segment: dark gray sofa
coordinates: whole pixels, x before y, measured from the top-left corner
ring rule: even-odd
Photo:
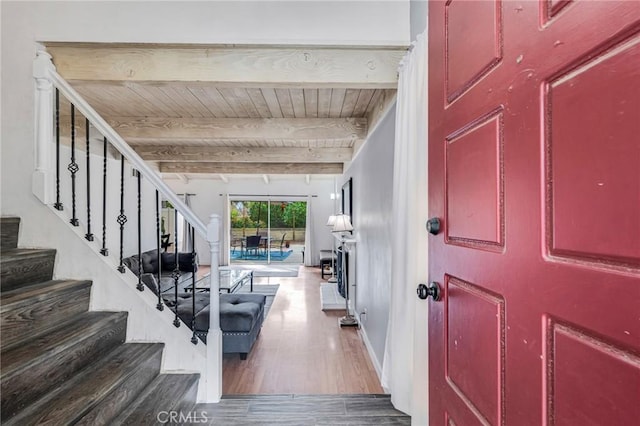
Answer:
[[[210,292],[195,292],[195,310],[192,293],[183,291],[191,286],[192,281],[191,262],[191,253],[178,253],[178,269],[180,273],[177,298],[175,292],[173,274],[175,266],[173,253],[161,253],[161,282],[158,287],[157,276],[158,266],[157,249],[142,253],[142,270],[141,279],[146,286],[156,294],[160,286],[163,300],[166,306],[178,315],[181,321],[192,329],[201,340],[206,343],[206,336],[209,328],[210,302]],[[244,294],[231,293],[220,295],[220,326],[223,336],[223,353],[239,353],[242,360],[246,359],[261,329],[264,320],[266,295],[257,294]],[[136,274],[139,268],[138,255],[123,259],[123,263]]]
[[[175,271],[176,261],[176,254],[164,252],[160,253],[160,263],[158,259],[158,250],[154,249],[141,253],[141,263],[137,254],[123,259],[124,265],[128,267],[134,274],[138,275],[139,271],[139,264],[142,268],[142,273],[141,277],[144,284],[157,295],[158,275],[158,269],[160,269],[160,281],[159,283],[160,293],[164,293],[173,290],[174,284],[173,272]],[[177,253],[177,259],[179,276],[178,281],[178,286],[179,292],[191,285],[192,277],[193,273],[197,271],[197,258],[194,267],[192,264],[192,253]]]

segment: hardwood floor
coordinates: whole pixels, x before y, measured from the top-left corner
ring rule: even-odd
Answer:
[[[241,394],[379,394],[383,392],[371,361],[356,328],[339,328],[338,319],[345,311],[322,311],[320,305],[320,285],[323,281],[318,268],[301,267],[299,276],[295,278],[255,278],[255,284],[280,284],[279,290],[259,336],[246,361],[240,360],[238,354],[225,354],[223,362],[223,395]]]

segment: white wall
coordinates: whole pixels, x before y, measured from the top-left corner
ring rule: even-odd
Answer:
[[[326,225],[329,215],[333,214],[333,202],[330,198],[334,185],[334,178],[324,176],[311,176],[310,184],[306,184],[304,177],[271,176],[267,185],[260,176],[250,178],[227,175],[229,183],[208,179],[193,179],[186,183],[179,180],[166,179],[167,184],[177,193],[191,193],[196,195],[191,198],[192,209],[203,222],[208,223],[210,214],[215,213],[222,216],[225,197],[219,194],[258,195],[264,196],[273,195],[287,195],[291,196],[302,195],[317,195],[312,201],[312,225],[316,242],[315,246],[319,249],[330,249],[332,245],[332,236]],[[208,252],[208,246],[205,241],[197,237],[196,242],[197,252],[202,253]],[[305,252],[305,257],[311,255],[315,260],[314,264],[319,264],[319,252],[310,254]],[[210,264],[209,260],[205,256],[199,255],[201,264]],[[283,197],[274,197],[273,200],[281,200]],[[295,198],[300,201],[306,201],[306,198]]]
[[[393,166],[395,130],[395,107],[393,107],[382,120],[345,173],[345,181],[352,177],[352,192],[354,235],[357,242],[355,253],[355,299],[356,311],[360,313],[367,309],[367,315],[361,317],[362,326],[373,350],[374,362],[378,367],[382,365],[389,312],[389,300],[391,288],[391,233],[393,182]]]
[[[416,37],[424,31],[427,25],[428,6],[428,2],[425,0],[410,0],[410,36],[412,41],[416,39]]]

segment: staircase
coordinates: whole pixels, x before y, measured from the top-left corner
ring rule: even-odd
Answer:
[[[0,220],[1,247],[0,262],[1,367],[0,384],[2,423],[7,425],[54,424],[85,424],[89,425],[118,424],[144,425],[157,423],[156,415],[161,412],[192,410],[195,404],[199,376],[195,374],[159,374],[164,344],[154,343],[125,343],[127,314],[120,312],[88,312],[92,282],[85,280],[52,280],[56,251],[51,249],[29,249],[17,248],[20,219],[7,217]]]

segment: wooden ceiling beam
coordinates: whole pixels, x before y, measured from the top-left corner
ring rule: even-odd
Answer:
[[[120,117],[107,119],[108,123],[126,140],[131,144],[135,144],[136,140],[154,139],[159,140],[184,140],[195,139],[202,141],[230,139],[239,140],[262,140],[277,139],[281,140],[304,139],[308,140],[319,139],[328,140],[332,139],[351,140],[365,139],[367,132],[367,118],[168,118],[148,117],[144,118]],[[65,121],[62,126],[69,126]]]
[[[266,174],[298,174],[302,175],[311,174],[343,174],[343,163],[235,163],[213,162],[159,162],[159,172],[164,173],[211,174],[255,174],[259,175]]]
[[[350,161],[352,157],[352,148],[294,148],[272,147],[229,147],[199,146],[189,146],[181,144],[174,145],[137,145],[133,147],[142,158],[148,161],[177,162],[267,162],[282,162],[333,163]]]
[[[120,81],[195,81],[234,85],[246,87],[256,84],[273,87],[321,88],[397,88],[397,66],[407,50],[407,46],[391,47],[363,46],[245,46],[159,45],[53,43],[47,43],[47,50],[52,56],[58,73],[67,80]]]
[[[137,143],[154,144],[151,140],[163,145],[168,141],[178,141],[182,144],[189,144],[189,140],[204,142],[227,140],[239,141],[246,140],[356,140],[365,138],[367,133],[367,118],[176,118],[154,117],[116,117],[105,120],[128,142],[133,145]],[[61,120],[60,129],[62,137],[70,135],[70,120]],[[84,135],[85,119],[76,117],[76,136]]]

